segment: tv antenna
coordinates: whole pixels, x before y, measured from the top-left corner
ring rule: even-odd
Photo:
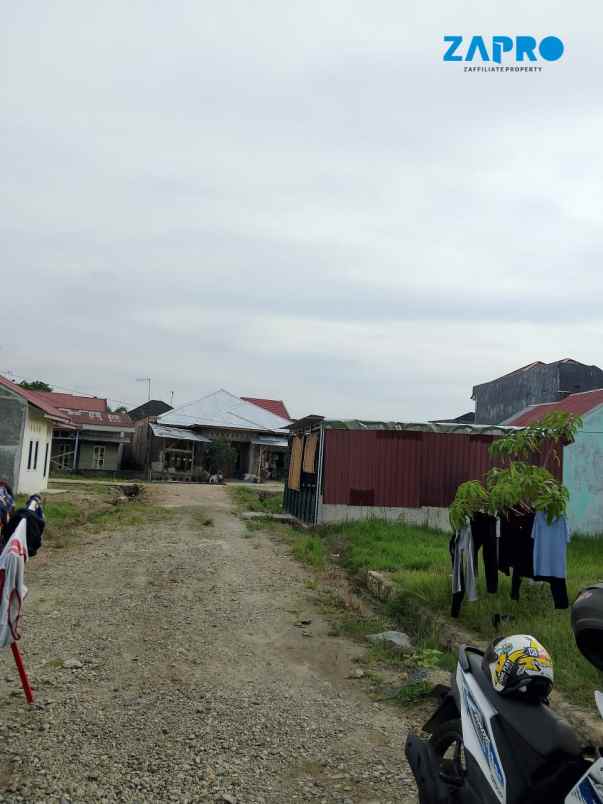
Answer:
[[[148,401],[152,400],[151,399],[151,379],[150,377],[146,377],[144,378],[137,378],[136,382],[145,382],[147,383],[148,391]]]

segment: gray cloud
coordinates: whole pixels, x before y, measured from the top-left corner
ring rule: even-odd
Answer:
[[[598,99],[602,55],[594,40],[601,9],[589,3],[589,25],[557,6],[496,10],[460,2],[419,4],[341,2],[292,4],[261,0],[249,11],[238,3],[177,2],[169,7],[108,2],[94,9],[66,0],[46,7],[28,1],[13,8],[0,39],[3,173],[0,235],[5,271],[0,370],[137,403],[145,394],[136,377],[152,375],[154,394],[184,402],[223,385],[236,393],[284,397],[294,412],[423,419],[468,410],[471,386],[532,360],[570,356],[599,364],[603,186],[602,121]],[[443,33],[526,33],[561,35],[567,56],[538,75],[470,75],[441,61]]]

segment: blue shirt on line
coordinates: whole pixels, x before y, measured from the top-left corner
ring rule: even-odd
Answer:
[[[543,512],[537,512],[534,519],[532,537],[534,541],[533,554],[534,576],[562,578],[566,578],[566,560],[567,544],[571,541],[566,518],[562,516],[549,525],[546,516]]]

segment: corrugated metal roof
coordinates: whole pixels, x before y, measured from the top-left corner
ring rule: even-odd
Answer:
[[[200,434],[190,430],[181,429],[176,427],[164,426],[153,423],[151,423],[150,426],[153,433],[156,437],[163,438],[168,438],[178,440],[183,440],[206,443],[211,443],[210,439]]]
[[[69,417],[70,421],[82,427],[90,427],[101,426],[104,428],[111,428],[122,431],[129,430],[134,431],[134,423],[127,414],[103,412],[92,410],[79,412],[71,411],[65,411],[65,415]]]
[[[159,416],[157,421],[161,424],[174,425],[185,427],[200,426],[215,428],[278,432],[289,426],[289,420],[279,417],[256,405],[243,400],[223,389],[196,401],[187,404]]]
[[[565,412],[583,416],[603,404],[603,388],[572,394],[556,402],[533,405],[526,408],[509,419],[504,423],[518,427],[526,426],[537,422],[547,415],[554,412]]]
[[[378,430],[403,431],[470,434],[479,435],[506,435],[518,427],[497,425],[479,425],[468,423],[458,422],[398,422],[351,420],[324,420],[324,429],[361,430],[365,431]]]

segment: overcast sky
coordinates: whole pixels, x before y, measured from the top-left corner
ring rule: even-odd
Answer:
[[[0,371],[135,404],[146,400],[146,386],[135,379],[151,376],[153,397],[182,404],[223,386],[235,394],[283,398],[293,413],[417,420],[456,415],[472,409],[471,387],[529,362],[568,357],[603,366],[602,271],[603,138],[601,4],[507,2],[310,0],[92,2],[23,0],[4,6],[0,38],[1,265]],[[566,45],[564,57],[536,74],[470,74],[442,59],[444,34],[558,35]]]

